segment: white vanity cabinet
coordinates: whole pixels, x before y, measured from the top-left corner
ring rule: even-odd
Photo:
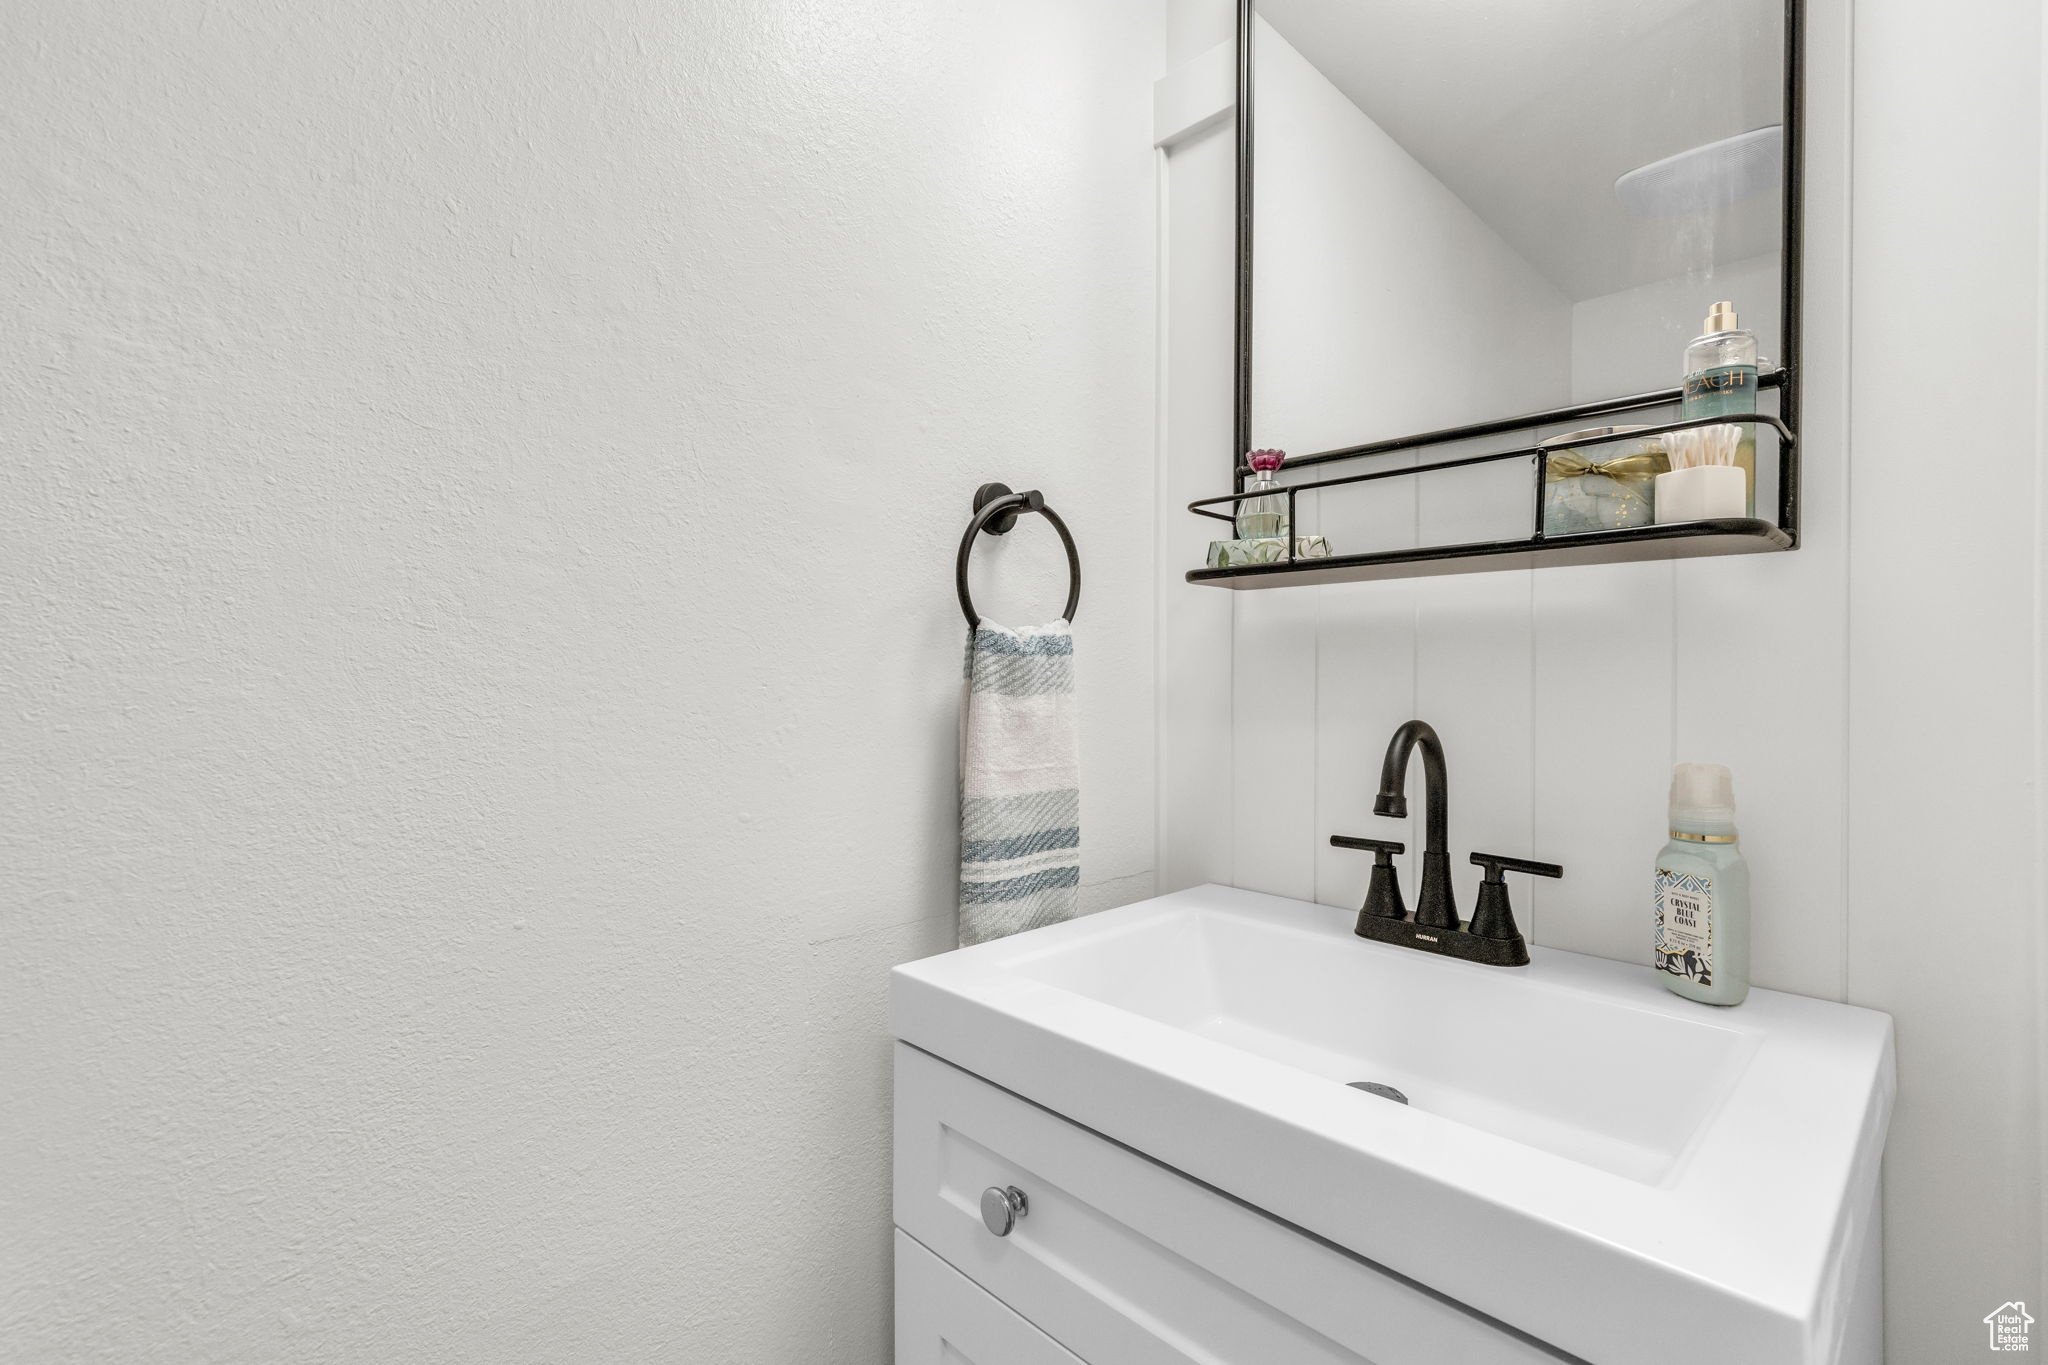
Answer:
[[[959,1365],[963,1362],[1010,1365],[1080,1365],[1080,1360],[900,1230],[895,1233],[896,1365]]]
[[[1554,1365],[1565,1357],[913,1047],[898,1043],[896,1056],[895,1217],[898,1227],[898,1365],[1027,1365],[1078,1360],[1094,1365],[1448,1365]],[[984,1191],[1021,1190],[1025,1209],[1000,1235],[983,1220]]]
[[[1672,995],[1648,967],[1535,948],[1525,967],[1487,967],[1357,938],[1351,912],[1225,887],[1198,887],[900,966],[891,975],[896,1068],[894,1221],[910,1250],[934,1257],[903,1290],[904,1360],[988,1365],[1042,1359],[1050,1346],[1090,1365],[1516,1365],[1573,1360],[1593,1365],[1876,1365],[1883,1357],[1879,1169],[1895,1084],[1890,1020],[1871,1011],[1759,989],[1739,1008],[1718,1011]]]

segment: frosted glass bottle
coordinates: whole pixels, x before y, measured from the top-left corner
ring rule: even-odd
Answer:
[[[1750,874],[1738,844],[1731,774],[1724,765],[1680,764],[1674,769],[1669,814],[1670,840],[1657,857],[1653,898],[1655,967],[1663,984],[1673,992],[1707,1004],[1730,1006],[1743,1002],[1749,989],[1750,949]]]

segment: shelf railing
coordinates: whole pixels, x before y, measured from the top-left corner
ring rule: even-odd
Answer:
[[[1683,389],[1677,387],[1559,407],[1520,415],[1327,450],[1290,458],[1286,467],[1296,469],[1432,445],[1437,445],[1562,423],[1570,423],[1679,403],[1683,396]],[[1760,372],[1757,381],[1760,390],[1784,388],[1788,378],[1783,366]],[[1253,472],[1240,451],[1236,473],[1240,478]]]

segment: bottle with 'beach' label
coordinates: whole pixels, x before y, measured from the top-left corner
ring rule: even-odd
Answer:
[[[1755,332],[1741,328],[1732,301],[1715,302],[1703,323],[1703,333],[1691,342],[1685,354],[1682,385],[1681,419],[1689,419],[1753,413],[1757,410],[1758,382],[1758,342]],[[1746,472],[1746,516],[1755,517],[1755,423],[1743,423],[1734,462]]]

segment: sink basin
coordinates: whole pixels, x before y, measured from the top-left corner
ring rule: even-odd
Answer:
[[[1732,1011],[1694,1004],[1661,989],[1650,969],[1534,947],[1527,968],[1484,967],[1355,938],[1351,912],[1239,890],[1204,887],[897,968],[893,996],[897,1036],[1551,1345],[1596,1362],[1836,1362],[1864,1325],[1845,1307],[1877,1272],[1876,1176],[1894,1088],[1890,1021],[1884,1014],[1761,990]],[[1357,1085],[1392,1087],[1406,1105]]]
[[[1521,972],[1461,969],[1461,964],[1406,951],[1331,952],[1326,914],[1285,919],[1212,910],[1174,915],[1138,915],[1074,942],[1037,944],[1011,966],[1020,977],[1066,990],[1331,1081],[1391,1084],[1418,1110],[1647,1184],[1666,1181],[1727,1097],[1758,1046],[1752,1031],[1646,1009],[1598,991],[1556,989]]]

